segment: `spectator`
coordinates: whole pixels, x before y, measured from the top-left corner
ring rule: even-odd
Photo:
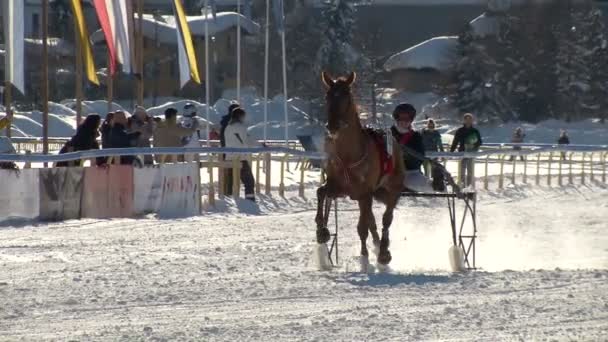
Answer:
[[[396,124],[391,127],[391,132],[395,139],[403,148],[403,156],[406,170],[404,182],[405,188],[411,191],[425,192],[430,190],[427,180],[420,170],[422,164],[425,151],[422,135],[413,129],[412,124],[416,115],[416,109],[410,104],[405,103],[397,106],[393,113]]]
[[[525,134],[523,133],[523,129],[519,126],[514,132],[511,141],[511,143],[516,144],[523,144],[524,142]],[[514,145],[513,150],[517,151],[521,151],[523,147],[519,146],[515,146]],[[519,156],[520,160],[524,162],[524,156]],[[509,160],[512,161],[516,158],[512,155]]]
[[[125,113],[122,111],[117,111],[114,115],[113,122],[108,143],[109,143],[109,148],[126,148],[135,147],[141,134],[140,132],[135,132],[129,133],[127,130],[128,120]],[[132,165],[136,163],[136,156],[120,156],[120,164],[125,165]]]
[[[441,134],[435,129],[436,127],[435,121],[432,119],[428,119],[427,123],[427,127],[423,130],[422,135],[423,142],[426,152],[444,152]],[[425,173],[429,178],[432,174],[432,164],[430,161],[426,161],[423,165],[424,167]]]
[[[228,108],[228,113],[221,118],[220,125],[220,147],[226,147],[225,132],[226,128],[230,122],[233,110],[241,106],[237,103],[232,103]],[[225,182],[224,181],[225,187],[224,192],[227,196],[231,196],[232,192],[232,168],[224,168],[223,170]],[[226,160],[226,156],[224,153],[222,156],[222,160]]]
[[[99,149],[99,143],[96,141],[99,136],[99,130],[101,119],[99,115],[95,114],[90,114],[85,119],[80,126],[77,127],[76,134],[63,146],[59,152],[59,154],[69,153],[70,152],[83,151],[95,149]],[[74,161],[70,161],[58,162],[54,165],[57,167],[62,167],[81,166],[81,160]],[[101,165],[105,163],[105,158],[101,157],[96,160],[96,165]]]
[[[168,108],[165,112],[165,120],[157,120],[157,126],[154,132],[154,147],[182,147],[182,138],[190,135],[198,129],[198,121],[195,121],[195,126],[188,128],[182,126],[177,123],[177,110],[174,108]],[[156,161],[160,163],[165,162],[176,162],[177,160],[176,156],[166,155],[158,155]]]
[[[154,133],[155,128],[156,124],[153,119],[149,116],[144,108],[140,106],[136,106],[133,116],[130,119],[129,132],[139,132],[140,134],[137,140],[136,147],[144,147],[148,148],[152,146],[150,140]],[[153,160],[152,155],[144,155],[144,165],[153,165]]]
[[[569,137],[566,131],[565,130],[561,130],[560,132],[560,136],[558,140],[558,144],[561,145],[569,145],[570,143]],[[565,152],[561,152],[561,159],[564,160],[566,159],[566,154]]]
[[[225,137],[226,147],[231,148],[245,148],[258,147],[262,145],[250,137],[247,131],[247,127],[245,124],[246,112],[240,108],[235,108],[232,112],[232,117],[229,124],[226,128],[225,133]],[[241,161],[241,170],[240,174],[241,180],[245,188],[245,197],[251,201],[255,201],[255,191],[254,193],[255,181],[251,168],[245,154],[244,155],[231,154],[226,156],[226,160],[233,160],[237,159]],[[227,181],[227,185],[231,190],[232,186],[232,177]]]
[[[463,126],[456,131],[451,147],[451,153],[457,150],[460,152],[477,152],[482,144],[482,139],[478,130],[473,127],[474,118],[472,114],[468,113],[463,116]],[[461,161],[460,169],[461,181],[460,179],[461,185],[466,187],[472,185],[474,180],[474,159],[466,158]]]
[[[199,140],[200,140],[200,129],[199,131],[200,124],[197,117],[197,112],[196,108],[194,104],[188,102],[185,104],[183,112],[183,118],[180,124],[182,127],[189,128],[195,127],[197,129],[189,135],[182,137],[182,146],[187,147],[201,147]],[[198,154],[188,154],[184,156],[184,160],[190,162],[199,160]]]

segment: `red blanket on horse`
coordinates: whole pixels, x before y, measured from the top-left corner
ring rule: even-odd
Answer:
[[[386,131],[381,130],[369,127],[366,127],[365,130],[373,140],[376,147],[380,156],[381,167],[383,176],[394,172],[395,166],[394,161],[392,155],[392,151],[388,151]]]

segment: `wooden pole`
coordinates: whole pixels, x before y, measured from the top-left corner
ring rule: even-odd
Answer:
[[[7,79],[5,82],[4,96],[5,102],[6,115],[10,122],[8,126],[6,128],[6,136],[11,139],[12,134],[11,130],[12,124],[13,112],[11,107],[12,101],[12,84]],[[7,73],[6,70],[5,73]]]
[[[552,178],[551,176],[552,170],[553,152],[550,152],[548,164],[548,171],[547,186],[551,186]]]
[[[83,68],[82,47],[80,38],[79,33],[77,29],[75,29],[76,55],[76,61],[75,65],[76,73],[75,81],[76,95],[76,126],[80,125],[82,118],[82,109],[83,87]]]
[[[144,52],[143,43],[144,39],[143,28],[143,0],[137,0],[138,21],[137,40],[137,63],[139,76],[138,79],[138,99],[137,101],[138,105],[143,106],[144,104],[144,92],[145,88],[144,79]]]
[[[107,111],[108,113],[112,111],[113,91],[113,77],[112,73],[110,69],[110,59],[111,57],[109,51],[108,53],[108,57],[107,78]]]
[[[43,85],[42,83],[43,91],[43,153],[48,155],[48,115],[49,110],[48,106],[49,96],[48,63],[48,0],[43,0],[42,16],[43,40]],[[46,167],[48,163],[44,163],[44,167]]]

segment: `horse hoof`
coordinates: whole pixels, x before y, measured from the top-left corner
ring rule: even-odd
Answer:
[[[328,243],[331,237],[329,230],[326,228],[320,228],[322,229],[317,229],[316,235],[317,233],[317,241],[319,244],[323,244]]]
[[[377,259],[380,253],[380,242],[378,241],[379,242],[374,242],[373,245],[372,251],[376,257]]]
[[[377,260],[379,264],[383,265],[387,265],[391,262],[392,258],[391,253],[388,251],[383,251],[385,252],[381,252]]]

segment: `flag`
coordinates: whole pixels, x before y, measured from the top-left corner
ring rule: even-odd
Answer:
[[[94,0],[94,5],[108,48],[110,61],[109,66],[111,75],[114,75],[116,68],[116,60],[122,65],[123,72],[127,73],[131,73],[133,61],[132,44],[132,31],[133,33],[132,23],[133,13],[131,1],[115,0]]]
[[[21,93],[25,94],[24,79],[24,1],[20,0],[4,0],[2,9],[3,15],[4,28],[5,54],[5,68],[6,80],[16,87]]]
[[[174,0],[173,6],[175,18],[178,49],[178,53],[180,72],[180,84],[182,88],[191,79],[200,85],[201,82],[198,71],[197,62],[194,46],[192,40],[191,34],[181,2],[181,0]]]
[[[80,42],[81,55],[83,59],[86,74],[89,81],[99,86],[99,81],[97,76],[92,50],[89,39],[89,34],[86,25],[80,0],[72,0],[71,5],[74,17],[74,23],[78,34],[78,38]]]
[[[273,14],[276,22],[277,30],[280,34],[284,32],[284,5],[283,0],[273,0]]]

